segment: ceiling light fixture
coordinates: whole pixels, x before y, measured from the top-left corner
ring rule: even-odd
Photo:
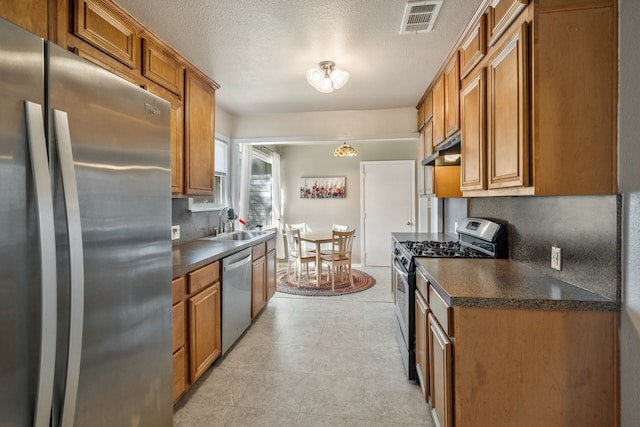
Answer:
[[[336,157],[350,157],[357,156],[357,151],[351,146],[345,142],[335,150],[333,154]]]
[[[308,70],[306,74],[307,81],[318,91],[324,93],[330,93],[343,87],[347,82],[349,78],[349,73],[335,68],[335,63],[331,61],[323,61],[319,63],[319,69],[315,68]]]

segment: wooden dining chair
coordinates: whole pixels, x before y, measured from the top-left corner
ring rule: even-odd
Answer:
[[[320,254],[321,264],[329,264],[329,268],[327,272],[327,281],[331,273],[332,291],[335,291],[335,278],[336,270],[340,267],[340,277],[341,279],[345,270],[348,272],[350,285],[354,287],[352,271],[352,249],[355,230],[345,231],[338,231],[334,230],[332,233],[333,237],[331,252],[326,254]]]
[[[307,252],[302,249],[300,243],[300,230],[298,229],[285,230],[287,239],[288,249],[287,278],[289,276],[291,264],[295,264],[294,271],[294,281],[296,278],[296,271],[297,273],[297,285],[299,288],[302,269],[302,264],[305,264],[306,268],[306,275],[309,280],[309,263],[314,262],[316,258],[315,252]]]
[[[307,231],[311,231],[308,228],[307,224],[303,222],[304,223],[290,224],[285,224],[285,230],[292,230],[296,229],[303,233]],[[315,245],[312,245],[307,242],[303,242],[302,241],[301,246],[304,252],[306,252],[315,254]]]

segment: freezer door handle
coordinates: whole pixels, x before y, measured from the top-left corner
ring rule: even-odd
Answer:
[[[47,153],[42,107],[42,105],[25,100],[25,113],[27,129],[27,135],[35,194],[39,240],[41,281],[41,330],[39,368],[34,420],[34,427],[49,427],[52,404],[56,349],[57,304],[57,292],[56,253],[52,190]]]
[[[70,280],[69,345],[65,385],[65,392],[61,416],[61,426],[73,426],[77,396],[81,355],[84,311],[84,281],[83,248],[78,191],[70,135],[68,116],[66,112],[53,109],[53,124],[57,150],[60,164],[68,237]]]

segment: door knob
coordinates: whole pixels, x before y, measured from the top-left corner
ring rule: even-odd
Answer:
[[[406,224],[407,226],[411,226],[412,224],[409,220]]]

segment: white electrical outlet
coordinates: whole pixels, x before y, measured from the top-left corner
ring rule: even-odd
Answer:
[[[562,249],[558,247],[552,246],[551,251],[551,268],[560,271],[562,267]]]
[[[180,239],[180,227],[179,225],[175,225],[171,227],[171,232],[172,240],[176,240]]]

